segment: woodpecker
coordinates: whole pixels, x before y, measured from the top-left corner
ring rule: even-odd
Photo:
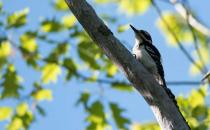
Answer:
[[[161,61],[161,55],[157,48],[152,44],[152,39],[150,35],[147,31],[142,30],[138,30],[131,25],[130,26],[133,30],[135,34],[135,44],[132,50],[132,52],[134,56],[138,61],[142,63],[145,68],[152,74],[160,85],[161,86],[162,86],[168,95],[174,102],[177,105],[174,94],[173,94],[169,88],[167,88],[164,76],[164,72],[163,67]]]
[[[150,35],[147,31],[142,30],[138,30],[131,25],[130,26],[133,30],[135,33],[135,44],[132,50],[134,56],[138,61],[142,63],[145,68],[153,75],[158,82],[163,88],[165,90],[169,97],[174,103],[178,110],[179,110],[179,106],[178,108],[177,102],[174,95],[169,88],[167,88],[164,76],[164,72],[163,67],[161,61],[161,55],[158,50],[152,43],[152,39]],[[187,122],[183,116],[180,111],[179,111],[182,116],[183,119],[187,124],[190,130],[190,128]]]

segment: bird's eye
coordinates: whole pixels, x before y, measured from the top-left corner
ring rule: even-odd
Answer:
[[[144,43],[139,43],[139,49],[143,44]]]

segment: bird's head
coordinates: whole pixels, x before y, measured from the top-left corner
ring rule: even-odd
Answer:
[[[150,35],[147,31],[143,30],[139,30],[134,27],[131,25],[130,26],[133,30],[135,34],[136,39],[139,41],[139,44],[149,43],[152,44],[152,39]]]

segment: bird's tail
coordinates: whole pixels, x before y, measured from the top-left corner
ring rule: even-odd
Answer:
[[[188,123],[184,117],[183,117],[182,113],[181,113],[178,105],[174,94],[172,92],[167,86],[165,80],[166,79],[161,80],[163,81],[163,84],[161,85],[164,89],[170,98],[171,99],[172,99],[175,105],[178,109],[180,113],[181,114],[183,119],[187,124],[190,130],[190,127]]]

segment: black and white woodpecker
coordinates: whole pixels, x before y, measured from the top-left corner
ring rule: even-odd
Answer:
[[[132,50],[132,52],[136,59],[143,64],[143,65],[155,78],[158,82],[163,88],[166,92],[170,98],[174,103],[177,108],[178,109],[179,109],[174,95],[169,88],[167,88],[164,76],[164,72],[163,67],[161,61],[161,55],[158,50],[152,43],[152,39],[149,33],[143,30],[138,30],[131,25],[129,26],[132,28],[135,33],[135,44]],[[182,117],[185,122],[187,122],[183,116]],[[190,129],[189,125],[187,124],[189,128]],[[180,111],[179,111],[181,115],[182,115]]]
[[[161,61],[161,55],[158,50],[152,43],[152,39],[150,35],[147,31],[142,30],[138,30],[131,25],[130,26],[133,30],[135,33],[135,44],[132,50],[132,52],[136,59],[143,64],[143,65],[155,78],[158,83],[164,88],[166,92],[172,100],[176,103],[175,97],[171,91],[167,88],[164,76],[164,72],[163,67]]]

